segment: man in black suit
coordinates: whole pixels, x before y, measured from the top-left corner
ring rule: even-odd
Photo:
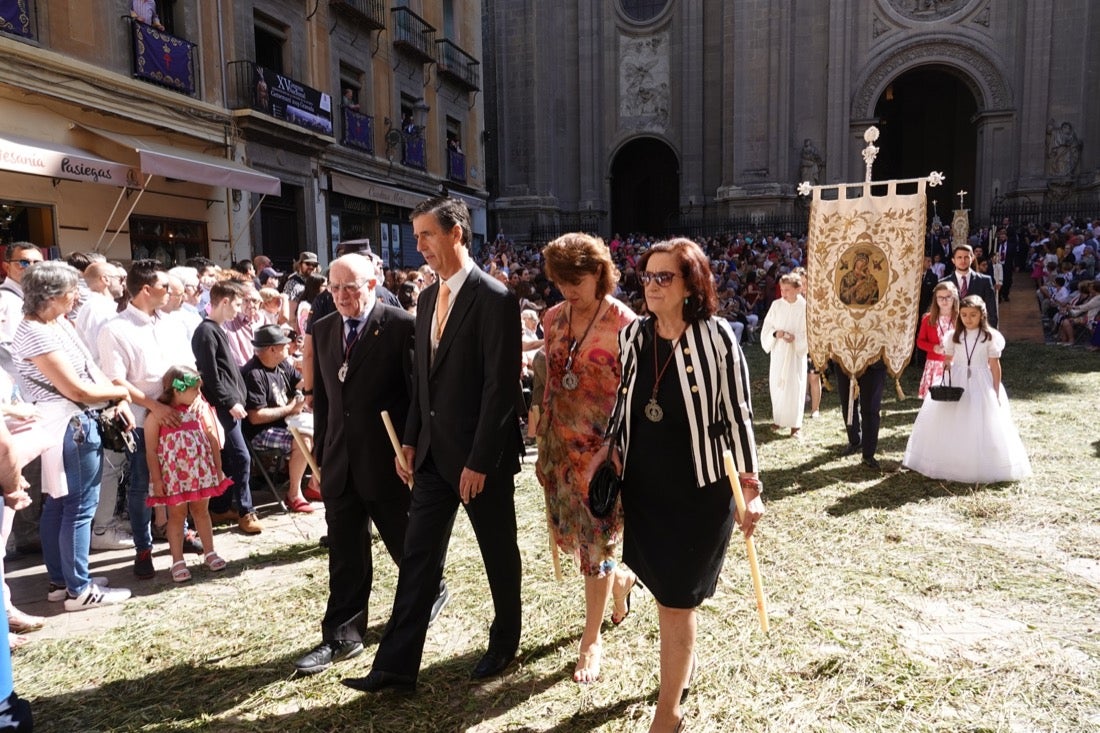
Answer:
[[[421,662],[432,597],[459,503],[464,506],[477,538],[496,614],[490,627],[488,648],[471,674],[477,680],[500,674],[516,657],[521,631],[520,560],[516,536],[514,485],[522,444],[516,408],[520,374],[521,335],[518,302],[500,283],[481,272],[470,259],[468,248],[472,235],[469,212],[463,202],[440,196],[421,203],[411,214],[417,247],[439,279],[420,296],[416,320],[416,370],[410,411],[404,432],[403,451],[414,480],[407,535],[392,614],[368,677],[344,680],[345,685],[367,692],[414,689]],[[397,465],[403,480],[411,476]]]
[[[968,244],[962,244],[955,247],[952,258],[956,271],[939,281],[954,283],[962,299],[968,295],[979,295],[985,303],[991,327],[996,328],[998,323],[997,298],[992,279],[970,268],[974,259],[973,249]]]
[[[294,662],[298,674],[313,674],[362,652],[373,573],[371,545],[372,521],[395,563],[401,564],[410,498],[409,488],[392,469],[393,449],[379,412],[387,409],[398,432],[405,426],[409,406],[414,344],[414,322],[407,312],[378,303],[374,290],[378,279],[373,263],[359,254],[350,254],[333,261],[328,278],[337,311],[315,322],[313,360],[314,453],[321,472],[321,491],[326,510],[329,554],[329,597],[322,625],[322,643]],[[445,585],[439,597],[445,600]]]

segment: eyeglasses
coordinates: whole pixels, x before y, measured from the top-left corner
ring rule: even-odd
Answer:
[[[359,292],[366,283],[338,284],[330,283],[328,286],[330,291],[335,295],[339,295],[341,291],[351,294],[355,294]]]
[[[683,277],[676,273],[665,271],[660,272],[642,272],[637,275],[644,286],[648,286],[649,282],[654,282],[661,287],[668,287],[676,277]]]
[[[32,265],[43,261],[41,260],[17,259],[19,260],[7,260],[8,262],[13,264],[17,264],[23,269],[25,269]]]

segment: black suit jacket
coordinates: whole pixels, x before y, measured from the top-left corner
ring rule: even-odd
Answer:
[[[474,266],[455,298],[441,341],[433,359],[431,352],[431,328],[439,287],[437,282],[425,290],[419,299],[416,322],[416,367],[412,393],[413,401],[405,429],[404,444],[416,447],[416,468],[420,468],[429,454],[443,479],[457,486],[463,467],[490,475],[513,475],[519,471],[519,456],[522,446],[516,404],[520,375],[521,335],[518,301],[504,286]]]
[[[409,492],[394,469],[394,451],[380,415],[382,409],[389,412],[398,436],[402,434],[409,408],[414,328],[413,318],[403,310],[376,302],[351,352],[347,376],[343,383],[338,378],[338,371],[344,360],[344,321],[339,313],[332,313],[316,321],[313,328],[314,352],[314,455],[321,469],[321,491],[325,498],[339,496],[351,480],[361,496],[371,501],[392,497],[394,492]]]
[[[992,278],[982,274],[972,269],[969,274],[967,295],[977,295],[981,296],[986,305],[989,323],[993,328],[997,328],[998,322],[998,310],[997,297]],[[939,282],[949,282],[960,288],[960,283],[954,271]]]

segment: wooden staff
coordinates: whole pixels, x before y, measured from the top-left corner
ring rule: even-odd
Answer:
[[[762,631],[767,633],[769,629],[766,601],[763,590],[753,538],[749,535],[746,539],[747,553],[753,585],[757,603],[758,615]],[[728,449],[724,453],[724,460],[736,506],[739,520],[743,521],[746,514],[746,502],[739,481],[732,454]]]
[[[406,460],[402,447],[398,438],[388,411],[382,410],[381,416],[395,452],[398,461],[402,469],[409,473],[410,477],[407,484],[411,490],[413,487],[413,480],[411,476],[411,470]]]
[[[563,577],[561,567],[558,548],[556,544],[554,530],[550,514],[549,506],[546,506],[546,518],[548,531],[549,545],[555,577],[555,581],[561,581]]]
[[[319,485],[321,478],[320,470],[311,452],[307,447],[301,434],[298,428],[288,425],[288,429],[299,448],[304,455],[311,470]]]

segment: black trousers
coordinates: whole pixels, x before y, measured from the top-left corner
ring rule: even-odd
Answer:
[[[879,434],[881,405],[885,382],[886,370],[884,363],[880,360],[871,365],[858,379],[859,395],[856,399],[853,413],[852,424],[846,426],[849,444],[853,446],[861,445],[863,458],[872,458],[876,452]],[[851,378],[839,366],[834,364],[834,369],[843,420],[847,420]]]
[[[368,602],[373,583],[373,563],[371,547],[372,523],[376,527],[393,561],[400,567],[406,534],[410,496],[408,492],[383,500],[372,500],[365,498],[350,479],[340,496],[325,498],[329,554],[329,596],[325,614],[321,624],[323,640],[355,641],[362,642],[366,629]]]
[[[407,531],[392,614],[374,659],[373,669],[399,674],[415,679],[419,671],[432,604],[439,590],[444,561],[458,507],[461,503],[456,476],[453,483],[440,475],[429,454],[415,474]],[[490,475],[486,479],[484,491],[464,506],[478,542],[487,576],[495,614],[489,630],[489,648],[509,654],[518,648],[521,629],[521,565],[517,539],[513,476]]]

